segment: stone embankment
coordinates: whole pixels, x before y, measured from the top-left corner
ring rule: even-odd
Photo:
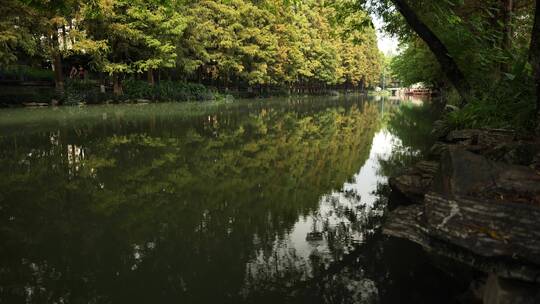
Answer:
[[[521,137],[511,131],[497,130],[461,130],[451,132],[433,146],[428,161],[420,162],[399,176],[393,177],[389,181],[393,190],[401,193],[407,202],[391,212],[384,228],[385,234],[408,239],[421,245],[428,251],[455,259],[489,275],[483,287],[483,303],[540,303],[540,141],[536,138]]]

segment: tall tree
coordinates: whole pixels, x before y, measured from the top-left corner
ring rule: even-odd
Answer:
[[[446,46],[441,40],[418,16],[405,0],[392,0],[392,1],[409,25],[428,46],[435,56],[445,74],[457,90],[462,99],[462,103],[465,104],[469,102],[471,98],[471,87],[463,73],[454,59],[450,54]]]
[[[537,125],[537,131],[540,132],[540,0],[536,0],[536,4],[534,22],[532,33],[530,49],[530,59],[535,79],[536,89],[536,103]]]
[[[80,7],[80,1],[76,0],[49,1],[41,0],[30,0],[27,5],[36,12],[36,17],[40,23],[36,33],[42,37],[42,49],[52,61],[54,73],[55,86],[58,91],[64,91],[63,58],[68,49],[68,29],[66,25],[75,19]]]
[[[33,55],[37,52],[38,40],[35,36],[33,31],[37,25],[35,11],[30,8],[19,1],[15,0],[5,0],[0,7],[0,32],[0,66],[6,66],[14,62],[18,59],[17,53],[22,49],[25,56]]]
[[[512,26],[513,16],[514,4],[514,0],[504,0],[502,9],[503,13],[503,29],[502,48],[507,54],[511,52],[512,46]],[[503,62],[501,68],[502,72],[509,72],[509,66],[508,62]]]
[[[88,31],[90,36],[96,40],[105,40],[107,45],[107,51],[102,58],[96,58],[98,70],[108,73],[113,77],[114,89],[115,94],[121,94],[122,90],[120,79],[121,75],[128,74],[138,74],[147,73],[149,83],[154,84],[154,70],[161,68],[171,68],[175,66],[177,55],[176,42],[181,36],[185,28],[185,20],[179,12],[180,8],[178,1],[127,1],[123,0],[109,1],[96,1],[88,20]]]

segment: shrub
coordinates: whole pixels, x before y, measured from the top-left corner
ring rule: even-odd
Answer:
[[[215,94],[210,90],[201,84],[186,83],[182,82],[163,81],[152,86],[148,83],[144,81],[130,79],[124,82],[124,94],[127,99],[144,99],[166,101],[192,101],[215,100]]]
[[[451,129],[474,128],[496,128],[522,130],[532,130],[534,127],[534,104],[527,99],[517,100],[510,100],[503,98],[497,99],[482,99],[476,100],[467,105],[463,109],[447,114],[446,119]]]
[[[99,102],[102,98],[101,98],[98,84],[94,81],[84,80],[68,80],[65,84],[63,100],[63,104],[70,105],[75,105],[83,103],[95,103]]]
[[[54,99],[59,99],[53,87],[27,86],[28,87],[16,86],[2,86],[0,92],[0,104],[10,105],[14,105],[29,102],[40,102],[47,103]]]
[[[34,81],[54,81],[54,75],[52,71],[28,66],[24,65],[13,65],[0,70],[0,79],[9,80]]]
[[[512,74],[504,74],[504,78],[490,87],[476,93],[476,98],[460,110],[447,114],[445,120],[451,129],[470,128],[500,128],[527,131],[533,130],[535,125],[535,96],[533,80],[525,65],[515,67]]]
[[[147,82],[138,80],[131,79],[127,79],[123,84],[124,97],[128,99],[154,99],[154,87]]]

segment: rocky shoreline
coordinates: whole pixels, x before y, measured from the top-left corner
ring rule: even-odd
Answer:
[[[383,228],[385,234],[410,240],[419,244],[430,252],[447,257],[472,267],[485,275],[481,285],[478,301],[485,303],[540,303],[540,142],[539,138],[522,136],[507,130],[471,130],[453,131],[439,137],[439,141],[433,146],[427,159],[418,163],[401,174],[390,178],[389,182],[392,189],[401,194],[402,200],[397,208],[391,212]]]

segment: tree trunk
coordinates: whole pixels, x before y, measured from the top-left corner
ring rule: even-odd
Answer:
[[[62,92],[64,91],[63,71],[61,54],[60,49],[58,33],[58,29],[57,31],[56,27],[52,36],[52,47],[53,51],[52,51],[54,75],[55,87],[57,91]]]
[[[54,77],[56,90],[63,93],[64,89],[63,72],[61,55],[59,51],[58,51],[54,53],[53,57]]]
[[[503,31],[502,44],[502,48],[505,53],[505,55],[509,55],[511,51],[512,45],[512,20],[514,5],[514,0],[503,0]],[[510,71],[509,62],[505,62],[501,64],[501,71],[507,73]]]
[[[69,26],[70,32],[72,32],[74,28],[73,23],[73,19],[70,18],[69,21]],[[74,44],[74,42],[73,35],[69,35],[69,37],[72,47]]]
[[[120,83],[119,75],[116,73],[114,73],[113,76],[113,94],[117,96],[122,95],[123,92],[121,82]]]
[[[154,75],[154,70],[151,68],[149,68],[147,72],[148,82],[151,86],[154,86],[155,82]]]
[[[537,133],[540,133],[540,0],[536,0],[536,6],[535,13],[534,24],[532,32],[530,50],[530,60],[534,75],[535,79],[536,91],[536,104],[537,126]]]
[[[61,26],[62,32],[62,43],[63,51],[67,52],[68,48],[67,39],[67,33],[65,24],[62,24],[62,28]]]
[[[450,80],[462,99],[462,106],[470,101],[471,88],[467,80],[457,64],[449,54],[449,52],[447,48],[431,29],[429,29],[427,25],[421,21],[414,11],[405,0],[392,0],[395,5],[406,21],[409,25],[428,46],[435,56],[442,69],[446,76]]]

